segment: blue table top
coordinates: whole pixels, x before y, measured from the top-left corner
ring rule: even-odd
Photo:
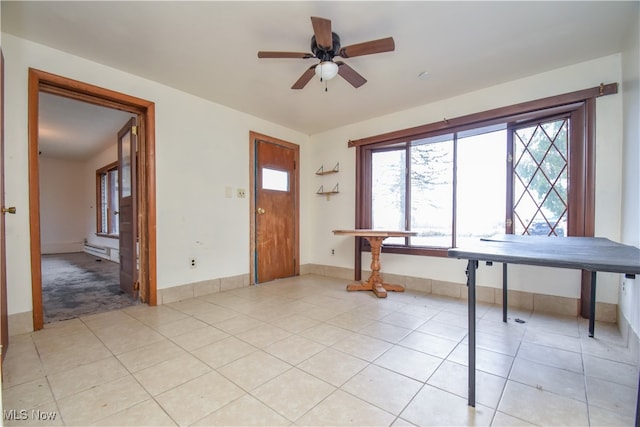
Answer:
[[[505,235],[479,239],[476,243],[460,248],[453,248],[448,250],[448,256],[453,258],[470,259],[482,261],[488,261],[556,267],[628,274],[640,274],[640,249],[635,247],[618,243],[605,238],[597,237],[560,237]]]

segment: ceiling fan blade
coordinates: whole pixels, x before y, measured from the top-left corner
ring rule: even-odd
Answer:
[[[385,38],[342,47],[337,55],[344,58],[348,58],[384,52],[393,51],[395,48],[395,44],[392,37]]]
[[[301,77],[297,80],[291,88],[292,89],[300,89],[304,88],[309,81],[314,77],[315,73],[315,69],[316,65],[313,65],[303,73]]]
[[[315,17],[311,17],[312,24],[314,32],[316,43],[320,48],[331,51],[333,47],[331,21],[327,19],[323,18]]]
[[[258,51],[258,58],[298,58],[303,59],[312,58],[314,57],[311,53],[291,52],[285,52],[263,51]]]
[[[358,88],[367,82],[367,80],[353,69],[345,63],[341,61],[335,61],[338,66],[338,74],[342,77],[353,86],[356,88]]]

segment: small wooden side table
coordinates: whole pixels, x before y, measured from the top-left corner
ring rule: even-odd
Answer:
[[[389,237],[403,237],[414,236],[418,233],[409,231],[393,231],[362,229],[355,229],[353,230],[333,230],[334,235],[345,235],[364,238],[370,243],[371,249],[371,274],[367,281],[360,283],[355,283],[347,285],[347,291],[362,291],[360,290],[372,291],[379,298],[387,298],[387,291],[404,292],[404,287],[399,285],[384,283],[380,274],[380,256],[383,240]]]

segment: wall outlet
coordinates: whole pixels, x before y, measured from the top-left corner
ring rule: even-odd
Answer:
[[[189,260],[189,264],[190,268],[196,268],[197,266],[197,262],[195,258],[190,258]]]
[[[240,198],[245,198],[246,196],[245,189],[239,188],[237,190],[237,197]]]
[[[335,249],[331,249],[331,254],[332,256],[335,255]]]

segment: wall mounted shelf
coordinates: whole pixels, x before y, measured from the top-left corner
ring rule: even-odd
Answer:
[[[326,191],[324,190],[324,186],[320,186],[320,187],[316,193],[316,194],[320,195],[324,195],[328,198],[326,199],[329,200],[331,195],[334,194],[338,194],[339,192],[339,185],[337,182],[336,184],[331,191]]]
[[[334,167],[333,169],[325,171],[323,166],[322,166],[316,171],[316,175],[323,175],[335,173],[339,172],[339,161]]]
[[[339,193],[339,185],[337,182],[331,191],[324,191],[324,185],[321,185],[316,194],[321,195],[325,195],[328,201],[331,195]],[[316,175],[321,176],[330,174],[334,174],[339,172],[339,162],[337,162],[333,168],[329,170],[325,170],[323,164],[315,173]]]

